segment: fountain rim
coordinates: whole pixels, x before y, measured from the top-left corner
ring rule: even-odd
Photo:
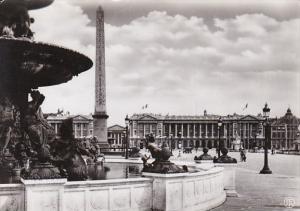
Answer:
[[[0,37],[0,52],[10,51],[11,52],[28,52],[34,55],[42,56],[43,53],[48,53],[54,58],[61,60],[63,64],[67,65],[69,68],[68,75],[77,76],[77,75],[90,69],[93,65],[93,61],[87,56],[77,51],[64,47],[55,44],[51,44],[43,42],[37,41],[33,41],[26,38],[18,38],[4,37]],[[56,85],[67,82],[72,78],[61,78],[62,80],[42,82],[36,81],[36,82],[33,88],[51,86]],[[59,65],[59,63],[47,62],[43,64],[50,64]],[[11,55],[16,55],[15,53]],[[39,59],[37,57],[37,62]]]
[[[17,6],[24,6],[29,10],[39,9],[48,6],[54,2],[54,0],[20,0],[3,0],[0,4],[0,6],[8,6],[12,5]]]

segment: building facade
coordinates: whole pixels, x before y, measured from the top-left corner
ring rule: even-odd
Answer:
[[[282,117],[278,119],[277,118],[272,120],[272,134],[271,138],[272,142],[272,147],[276,148],[277,149],[283,149],[290,150],[292,149],[299,150],[299,147],[296,140],[297,140],[298,136],[298,129],[300,122],[298,118],[292,114],[292,112],[290,108],[288,108],[286,114]]]
[[[220,139],[220,145],[228,148],[237,149],[241,147],[248,149],[263,146],[264,134],[263,126],[264,118],[261,116],[256,116],[248,115],[244,116],[235,114],[226,116],[212,115],[209,114],[205,111],[203,116],[182,116],[150,114],[135,114],[130,117],[129,130],[130,142],[130,146],[139,146],[140,142],[142,142],[147,134],[152,133],[156,138],[157,144],[168,143],[172,148],[191,147],[203,147],[205,146],[210,148],[217,147]],[[220,119],[222,123],[220,127],[218,124]]]
[[[112,147],[124,147],[125,140],[126,134],[126,128],[122,126],[118,125],[114,125],[109,127],[108,128],[108,142],[111,148]]]
[[[56,134],[59,135],[59,130],[61,125],[63,121],[69,118],[73,118],[73,130],[75,138],[93,137],[93,119],[91,115],[78,115],[60,114],[54,114],[56,115],[51,115],[47,116],[46,121],[52,126],[55,131]]]

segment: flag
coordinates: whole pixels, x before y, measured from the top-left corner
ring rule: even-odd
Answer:
[[[245,108],[246,110],[248,106],[248,102],[243,109],[244,112]]]

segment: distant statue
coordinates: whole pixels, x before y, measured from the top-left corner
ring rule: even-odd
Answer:
[[[204,147],[203,150],[203,154],[197,157],[196,155],[194,158],[194,160],[213,160],[213,157],[212,156],[208,154],[209,149],[206,147]]]
[[[146,136],[146,148],[150,150],[151,155],[155,160],[151,164],[146,161],[150,158],[145,155],[142,158],[143,163],[144,165],[143,172],[160,173],[166,174],[167,173],[180,173],[187,172],[187,167],[183,168],[181,168],[173,163],[169,161],[169,159],[172,155],[172,154],[168,147],[159,148],[155,143],[155,140],[152,134]]]
[[[172,154],[167,148],[160,148],[155,144],[155,140],[152,134],[149,134],[147,138],[146,148],[148,148],[152,156],[155,160],[155,162],[166,161],[168,161]]]
[[[224,148],[222,148],[221,151],[222,155],[218,158],[215,157],[214,159],[214,163],[237,163],[237,160],[236,159],[231,157],[227,155],[228,153],[228,149]]]
[[[129,157],[132,158],[140,158],[141,157],[140,148],[136,147],[133,147],[129,153]]]
[[[44,118],[40,107],[43,102],[45,98],[39,91],[31,91],[31,95],[32,101],[28,102],[27,107],[25,111],[25,116],[24,120],[25,124],[25,130],[29,136],[30,142],[34,150],[38,150],[49,143],[54,139],[55,135],[53,128],[52,128]]]

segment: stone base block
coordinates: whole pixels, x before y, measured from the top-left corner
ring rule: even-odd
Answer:
[[[237,194],[236,190],[225,190],[227,198],[228,197],[238,197],[238,192]]]
[[[63,209],[63,201],[64,189],[64,185],[67,181],[67,179],[57,179],[27,180],[21,179],[21,180],[25,187],[25,211],[62,211]]]
[[[192,173],[163,174],[143,172],[143,176],[153,179],[153,195],[152,200],[153,210],[158,211],[181,211],[204,210],[209,210],[222,204],[226,200],[226,195],[224,191],[223,180],[223,168],[216,167],[207,171]]]
[[[219,167],[223,167],[224,169],[224,175],[223,179],[224,183],[224,190],[226,191],[226,195],[229,197],[238,197],[238,195],[236,191],[236,178],[235,180],[236,174],[236,170],[237,164],[235,163],[215,163],[215,166]]]
[[[210,169],[214,167],[214,165],[213,160],[195,160],[196,165],[195,166],[196,168],[201,170],[205,170],[205,171]]]

